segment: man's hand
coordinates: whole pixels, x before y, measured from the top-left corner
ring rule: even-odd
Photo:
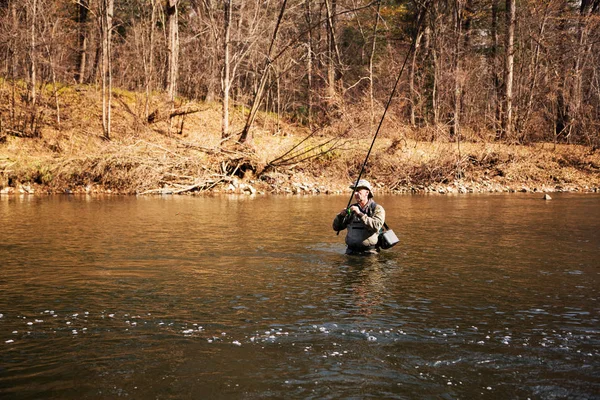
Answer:
[[[355,205],[351,207],[350,206],[350,211],[359,217],[362,217],[364,214],[361,212],[359,207]]]

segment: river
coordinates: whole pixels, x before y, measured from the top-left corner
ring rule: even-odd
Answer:
[[[548,202],[539,194],[489,194],[485,195],[375,196],[386,209],[387,221],[402,240],[399,245],[374,257],[344,256],[343,231],[338,237],[330,226],[334,215],[347,204],[345,196],[185,197],[104,197],[50,196],[0,197],[0,399],[109,399],[122,397],[140,399],[363,399],[367,398],[428,399],[600,399],[600,196],[595,194],[553,194]]]

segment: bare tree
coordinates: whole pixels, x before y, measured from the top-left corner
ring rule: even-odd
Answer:
[[[492,0],[491,13],[491,30],[492,42],[490,56],[491,72],[493,81],[494,95],[494,127],[498,140],[502,137],[501,123],[502,117],[502,101],[503,95],[501,94],[502,88],[502,80],[498,61],[499,57],[499,49],[500,47],[498,18],[499,10],[499,0]]]
[[[545,4],[540,4],[541,11],[539,26],[531,40],[533,44],[531,52],[530,62],[526,79],[529,83],[527,86],[525,103],[524,108],[521,113],[517,116],[516,121],[515,128],[518,133],[522,135],[526,134],[525,130],[533,112],[534,104],[534,100],[537,94],[536,88],[540,74],[540,57],[542,46],[545,42],[544,38],[550,13],[552,1],[549,1]],[[533,12],[537,11],[534,7]]]
[[[223,58],[222,79],[221,77],[222,96],[222,123],[221,134],[222,138],[227,138],[229,135],[229,101],[231,86],[230,38],[230,34],[232,19],[231,0],[223,0],[224,12]]]
[[[176,94],[179,63],[179,17],[178,6],[179,0],[166,0],[165,10],[165,14],[167,18],[168,34],[168,38],[167,42],[168,48],[168,70],[166,82],[167,84],[167,91],[170,101],[173,102]]]
[[[453,115],[452,132],[455,136],[457,143],[460,143],[460,129],[461,107],[462,85],[463,76],[462,65],[462,61],[463,53],[462,49],[463,41],[463,34],[462,30],[463,22],[463,16],[465,5],[465,0],[454,0],[454,27],[455,31],[453,60],[454,74],[454,90],[453,105],[454,103]]]
[[[377,99],[389,90],[391,77],[387,73],[407,51],[405,38],[412,36],[413,13],[405,12],[424,5],[424,0],[385,2],[378,0],[330,0],[287,2],[284,20],[277,22],[284,0],[51,0],[0,0],[0,84],[9,86],[10,120],[18,132],[25,131],[17,124],[33,118],[18,116],[19,82],[26,82],[27,113],[34,115],[48,105],[57,115],[56,122],[65,126],[64,107],[58,95],[61,84],[94,82],[103,87],[102,118],[103,137],[111,138],[111,86],[145,92],[147,116],[152,90],[163,90],[170,100],[181,98],[222,101],[221,137],[232,137],[233,110],[238,110],[245,123],[240,140],[246,140],[263,110],[296,118],[296,122],[322,125],[334,122],[350,109],[371,110],[371,121]],[[403,100],[392,108],[399,120],[415,126],[422,121],[436,129],[413,130],[414,138],[433,139],[449,133],[461,141],[468,134],[508,141],[561,140],[592,144],[599,142],[600,110],[600,0],[436,0],[431,3],[413,58],[408,60],[409,71],[401,86]],[[360,123],[367,122],[367,112],[349,116]],[[335,120],[329,112],[331,104],[344,106],[335,109]],[[96,18],[100,29],[91,29]]]
[[[256,92],[246,122],[239,140],[240,143],[244,143],[248,137],[249,131],[252,125],[261,102],[270,67],[271,66],[274,46],[276,41],[279,28],[286,8],[287,0],[283,0],[281,8],[269,47],[266,57],[265,65],[263,69],[257,91]]]
[[[311,1],[305,1],[305,16],[307,27],[306,52],[306,65],[307,87],[306,93],[307,103],[307,121],[310,127],[312,123],[313,105],[313,73],[314,64],[313,35],[311,3]]]
[[[154,71],[155,34],[155,24],[156,26],[158,7],[157,0],[151,0],[151,15],[146,27],[143,43],[144,43],[143,56],[144,81],[145,93],[144,118],[147,119],[149,115],[150,95],[152,86]]]
[[[503,131],[506,138],[512,139],[513,121],[513,90],[514,68],[514,46],[515,36],[516,14],[516,0],[506,0],[506,24],[507,28],[506,39],[506,54],[504,89],[505,87],[504,97],[505,109],[503,123]]]
[[[88,27],[87,29],[89,6],[89,0],[78,0],[77,4],[78,14],[77,20],[78,26],[78,62],[77,72],[75,76],[76,81],[80,84],[84,82],[86,70],[88,39]]]
[[[36,96],[37,76],[37,54],[36,35],[37,9],[38,7],[37,0],[30,0],[29,7],[29,18],[30,40],[29,58],[30,62],[29,66],[30,76],[29,86],[30,94],[30,102],[35,107],[37,95]]]
[[[374,103],[374,61],[376,52],[377,34],[380,20],[381,0],[377,0],[377,5],[376,9],[375,22],[373,29],[371,50],[369,58],[369,64],[368,68],[369,72],[369,88],[370,122],[371,130],[373,129],[375,116]],[[416,67],[415,63],[416,53],[416,47],[413,56],[413,62],[411,70],[411,100],[414,87],[414,71]],[[411,113],[411,120],[414,126],[414,117]],[[410,111],[414,114],[414,107]]]
[[[16,1],[14,0],[9,3],[9,11],[7,14],[7,18],[10,22],[5,25],[10,27],[10,33],[7,32],[9,38],[7,51],[8,51],[10,63],[8,67],[10,79],[12,84],[11,93],[11,99],[10,116],[11,124],[15,124],[16,100],[16,87],[15,80],[16,82],[18,64],[17,57],[17,38],[19,23],[17,15]]]
[[[324,0],[327,14],[327,57],[328,63],[327,76],[329,95],[332,100],[335,97],[337,92],[336,86],[338,81],[341,77],[341,73],[340,69],[341,65],[341,59],[336,37],[336,25],[337,17],[336,13],[337,5],[337,1],[335,0]]]
[[[431,8],[430,17],[428,21],[429,25],[425,31],[431,33],[431,40],[428,40],[430,47],[429,51],[431,55],[432,63],[432,68],[431,98],[433,117],[432,122],[435,127],[440,123],[441,108],[442,104],[441,97],[442,77],[444,69],[444,59],[442,50],[445,46],[443,44],[443,38],[445,37],[444,10],[439,2],[434,2]]]
[[[586,63],[589,62],[591,47],[589,43],[590,27],[590,17],[594,11],[598,9],[600,5],[600,0],[581,0],[579,8],[579,13],[577,25],[577,34],[575,54],[573,65],[571,91],[571,113],[577,124],[578,133],[583,133],[582,123],[583,103],[584,96],[583,85]]]
[[[102,42],[102,103],[103,105],[102,122],[104,138],[108,140],[111,138],[111,114],[112,92],[112,55],[112,40],[111,40],[113,24],[114,0],[101,0],[100,5],[101,32]]]

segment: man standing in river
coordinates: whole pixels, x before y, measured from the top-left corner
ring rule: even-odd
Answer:
[[[338,232],[347,228],[347,232],[345,241],[347,245],[346,254],[355,255],[361,255],[376,254],[379,250],[377,245],[378,241],[378,234],[384,223],[385,219],[385,212],[384,208],[373,201],[373,195],[371,186],[369,182],[361,179],[356,185],[351,185],[350,188],[354,190],[354,198],[358,201],[347,209],[342,210],[335,218],[333,222],[333,229]]]

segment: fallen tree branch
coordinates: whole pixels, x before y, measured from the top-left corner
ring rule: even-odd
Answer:
[[[205,111],[207,109],[202,109],[196,108],[192,109],[185,107],[186,108],[173,109],[170,113],[162,115],[159,109],[157,109],[148,116],[147,121],[150,125],[164,120],[168,120],[173,118],[177,116],[193,114],[201,111]]]
[[[178,188],[171,187],[165,188],[160,188],[147,190],[138,194],[141,195],[154,194],[171,195],[176,194],[180,194],[193,191],[204,191],[209,190],[221,183],[226,181],[230,182],[233,180],[231,176],[226,175],[224,176],[217,176],[218,179],[211,180],[207,180],[202,182],[198,182],[191,185],[186,185],[182,187]]]
[[[212,155],[222,153],[230,154],[240,156],[247,156],[247,153],[239,151],[234,150],[230,150],[223,148],[210,148],[194,144],[187,142],[178,142],[180,147],[188,148],[204,152]]]
[[[19,131],[5,128],[4,131],[8,135],[14,136],[15,137],[26,138],[30,138],[39,137],[34,133],[26,133],[23,131]]]

